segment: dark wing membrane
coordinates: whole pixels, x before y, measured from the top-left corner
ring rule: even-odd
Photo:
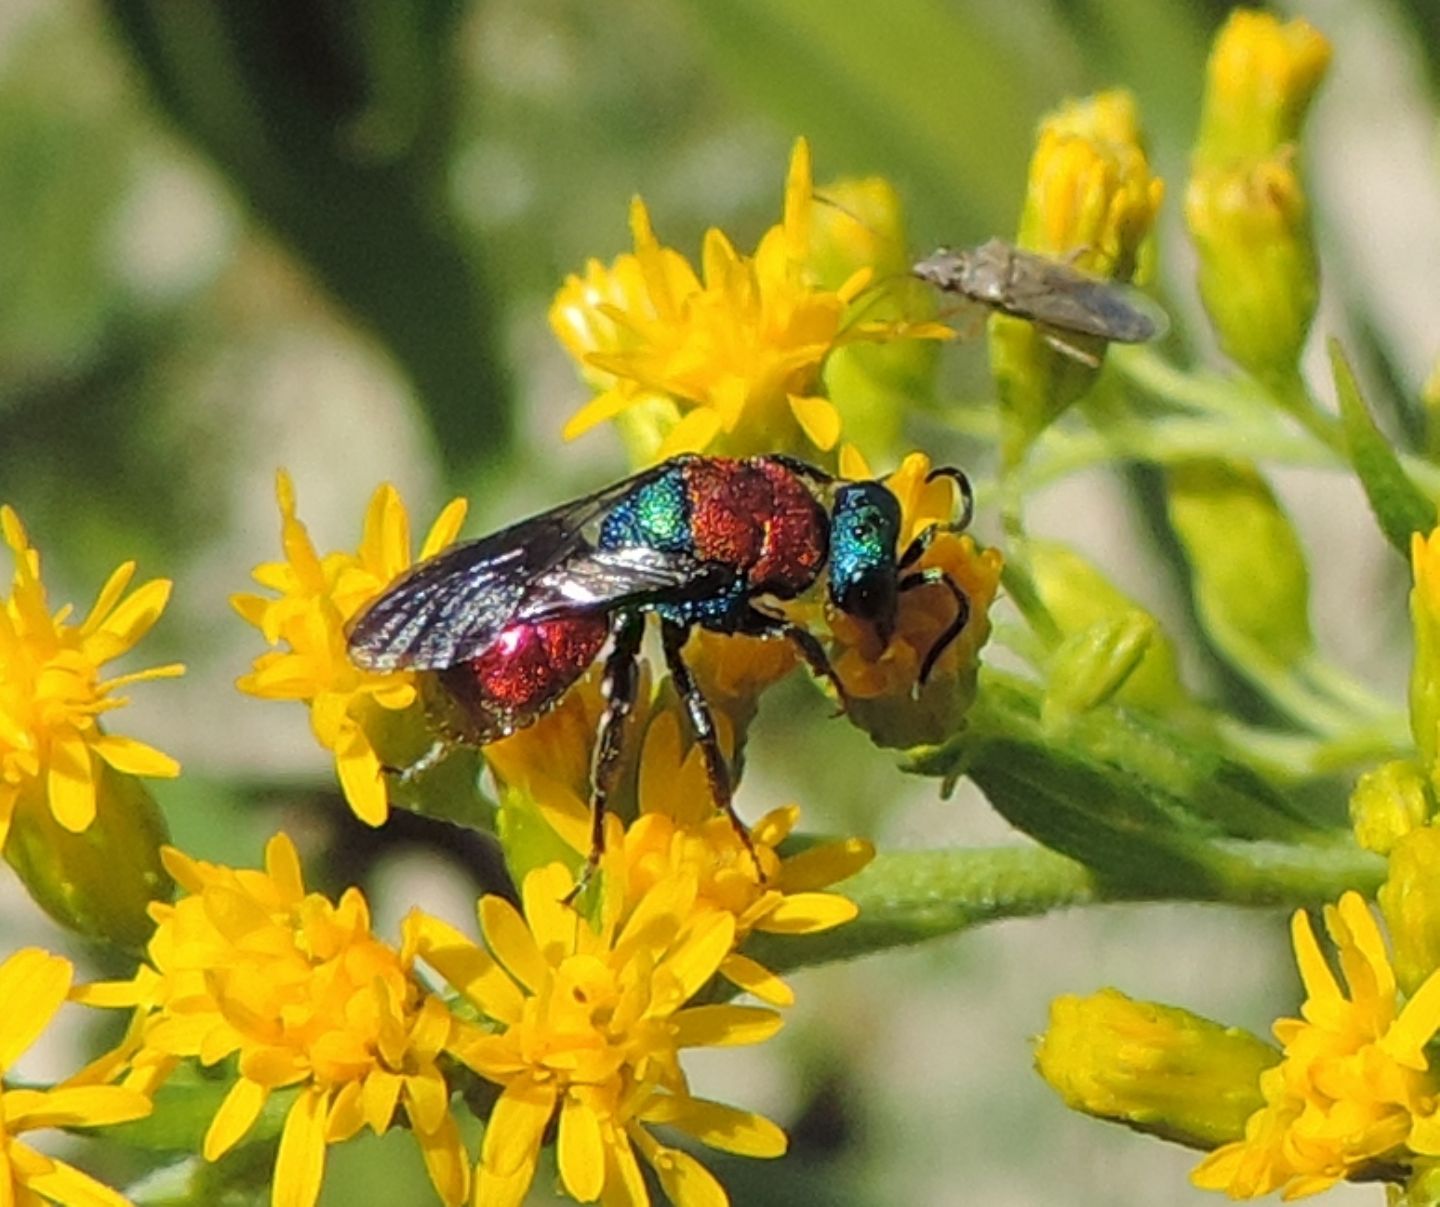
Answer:
[[[442,669],[477,655],[516,619],[531,620],[608,608],[633,597],[681,586],[697,574],[694,559],[654,554],[625,557],[638,551],[599,552],[593,547],[593,525],[617,500],[667,470],[668,462],[593,494],[523,521],[490,536],[450,548],[412,568],[355,618],[347,636],[352,659],[367,670]]]
[[[1017,251],[1015,266],[1008,286],[1005,310],[1013,314],[1060,330],[1096,336],[1116,342],[1139,343],[1159,338],[1169,329],[1168,316],[1150,297],[1127,285],[1095,278],[1044,257]]]

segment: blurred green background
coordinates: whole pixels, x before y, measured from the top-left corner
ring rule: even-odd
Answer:
[[[884,173],[904,196],[915,251],[1014,232],[1035,119],[1063,98],[1122,83],[1137,92],[1157,167],[1171,185],[1160,239],[1163,282],[1182,327],[1197,314],[1178,211],[1207,43],[1228,5],[1179,0],[642,0],[606,5],[566,0],[250,0],[246,3],[0,0],[0,498],[17,507],[43,552],[53,600],[86,605],[106,573],[124,558],[177,582],[172,610],[140,652],[146,664],[181,657],[192,669],[182,683],[142,688],[122,727],[182,757],[187,777],[161,789],[178,843],[198,855],[246,862],[279,823],[301,838],[320,887],[365,879],[389,923],[418,899],[466,924],[480,851],[442,854],[432,832],[404,818],[378,837],[346,822],[300,709],[241,698],[230,685],[260,647],[225,602],[279,546],[272,475],[286,465],[320,547],[354,546],[365,499],[382,479],[399,483],[419,529],[453,492],[472,497],[472,534],[624,473],[618,439],[602,431],[564,447],[559,427],[587,395],[545,324],[545,307],[566,273],[627,248],[627,200],[644,195],[664,241],[694,256],[705,226],[723,226],[744,249],[777,217],[788,148],[798,133],[812,140],[818,179]],[[779,1042],[695,1065],[708,1094],[768,1112],[792,1132],[791,1158],[719,1167],[737,1204],[1183,1203],[1209,1201],[1184,1182],[1191,1155],[1069,1114],[1029,1069],[1028,1038],[1042,1029],[1050,996],[1110,984],[1262,1030],[1294,1001],[1279,919],[1168,905],[1008,924],[914,951],[796,976],[801,1003]],[[1328,280],[1323,326],[1350,339],[1368,376],[1389,389],[1392,424],[1412,427],[1435,346],[1440,235],[1432,99],[1440,34],[1428,2],[1349,4],[1296,5],[1336,41],[1337,61],[1312,128],[1310,159]],[[793,681],[763,708],[740,808],[750,814],[799,798],[813,827],[868,834],[890,847],[1009,839],[973,793],[942,803],[844,725],[827,725],[820,695]],[[1329,483],[1283,480],[1302,531],[1323,556],[1317,625],[1345,663],[1398,692],[1405,664],[1390,638],[1404,601],[1352,492],[1340,522]],[[1162,614],[1176,603],[1114,481],[1097,474],[1038,501],[1033,527],[1077,541]],[[418,1162],[403,1139],[346,1146],[332,1155],[326,1203],[428,1201]],[[7,879],[0,893],[6,949],[32,938],[70,950]],[[942,412],[916,418],[912,437],[935,456],[983,466],[987,451],[952,434]],[[954,382],[977,380],[982,345],[947,350]]]

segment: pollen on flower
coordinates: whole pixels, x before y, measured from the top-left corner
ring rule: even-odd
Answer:
[[[136,567],[129,561],[113,571],[84,620],[73,624],[69,605],[50,612],[40,571],[40,553],[32,546],[17,514],[9,506],[0,506],[0,533],[14,558],[11,593],[0,596],[0,846],[4,840],[20,796],[33,791],[44,795],[49,810],[68,831],[83,832],[94,819],[101,763],[132,776],[174,777],[180,771],[175,760],[141,741],[107,732],[100,718],[128,702],[118,691],[134,683],[180,675],[184,667],[172,664],[107,678],[101,673],[104,665],[130,651],[158,620],[168,600],[171,582],[153,579],[126,595]]]
[[[124,1084],[149,1090],[161,1084],[183,1058],[211,1065],[236,1056],[236,1075],[204,1138],[203,1156],[216,1161],[248,1134],[272,1092],[293,1086],[299,1091],[284,1124],[275,1173],[274,1201],[305,1207],[319,1196],[326,1145],[350,1139],[366,1125],[379,1134],[401,1113],[418,1142],[435,1188],[445,1204],[463,1203],[469,1184],[469,1163],[449,1108],[449,1091],[437,1063],[455,1024],[446,1006],[413,977],[411,949],[396,950],[373,935],[367,902],[353,887],[334,904],[318,893],[306,893],[296,849],[283,833],[267,844],[264,872],[202,862],[167,848],[166,864],[185,894],[176,903],[151,906],[158,927],[147,948],[147,959],[132,980],[85,985],[75,995],[91,1005],[136,1008],[137,1020],[115,1058],[127,1068]]]
[[[627,900],[617,878],[607,878],[597,927],[589,926],[562,902],[572,884],[571,873],[557,863],[531,872],[523,881],[523,914],[501,898],[484,897],[478,909],[484,949],[447,924],[417,912],[407,922],[408,937],[420,954],[481,1013],[486,1026],[461,1026],[450,1045],[451,1053],[480,1076],[503,1088],[483,1136],[474,1200],[477,1207],[520,1203],[533,1179],[542,1141],[554,1122],[560,1185],[579,1201],[646,1202],[640,1161],[652,1166],[672,1203],[726,1203],[724,1190],[694,1157],[660,1143],[651,1129],[670,1126],[711,1147],[748,1156],[775,1157],[786,1149],[785,1135],[763,1116],[694,1096],[679,1057],[689,1047],[760,1043],[778,1031],[781,1020],[773,1011],[755,1006],[688,1004],[733,948],[736,924],[731,914],[697,906],[697,882],[689,875],[666,877],[637,900]]]
[[[230,601],[240,616],[259,630],[273,649],[255,659],[251,672],[237,680],[239,690],[263,698],[301,701],[309,705],[312,729],[320,744],[334,753],[340,783],[354,814],[373,826],[383,823],[388,811],[388,797],[373,732],[379,716],[419,707],[415,674],[407,671],[375,672],[361,670],[347,656],[345,630],[349,621],[412,564],[408,515],[396,489],[387,483],[376,489],[365,514],[361,544],[355,553],[336,551],[320,555],[298,516],[294,486],[283,470],[276,476],[284,560],[260,565],[254,570],[254,579],[273,595],[235,594]],[[462,499],[455,499],[441,512],[424,540],[418,559],[430,556],[454,541],[467,507]]]
[[[642,442],[646,461],[682,452],[707,450],[737,454],[834,449],[841,431],[840,413],[821,392],[821,371],[832,350],[851,342],[948,338],[949,329],[935,324],[859,320],[851,309],[874,275],[867,267],[857,270],[834,289],[818,286],[809,267],[813,194],[808,145],[801,139],[792,154],[781,223],[767,230],[752,256],[738,252],[723,233],[713,228],[705,235],[700,272],[655,237],[647,208],[637,198],[630,214],[635,252],[620,256],[608,269],[592,260],[582,276],[569,276],[551,306],[552,329],[600,393],[571,419],[564,432],[567,439],[624,414],[647,415],[653,428]]]
[[[1306,996],[1299,1019],[1280,1019],[1273,1031],[1283,1047],[1283,1059],[1259,1077],[1265,1105],[1247,1120],[1244,1138],[1215,1149],[1191,1174],[1197,1187],[1224,1191],[1232,1198],[1252,1198],[1283,1188],[1287,1199],[1316,1193],[1378,1164],[1401,1165],[1440,1155],[1440,1117],[1435,1113],[1440,1086],[1425,1050],[1440,1029],[1440,975],[1432,975],[1407,1000],[1401,995],[1379,926],[1361,896],[1351,891],[1324,911],[1326,929],[1337,949],[1346,985],[1343,990],[1322,952],[1307,915],[1298,910],[1292,920],[1292,937]]]

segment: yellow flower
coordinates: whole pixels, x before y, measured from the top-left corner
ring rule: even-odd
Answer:
[[[759,1043],[775,1033],[782,1021],[772,1010],[734,1005],[686,1005],[711,978],[733,946],[736,923],[728,913],[697,907],[697,882],[685,875],[662,879],[633,904],[625,902],[619,877],[606,876],[598,928],[593,929],[562,901],[572,886],[571,873],[557,863],[530,873],[523,884],[524,914],[494,895],[481,900],[478,913],[488,953],[444,922],[416,913],[406,923],[422,956],[474,1005],[487,1022],[458,1034],[451,1052],[478,1074],[504,1088],[485,1129],[475,1191],[475,1207],[520,1204],[533,1179],[541,1142],[554,1121],[559,1174],[565,1192],[581,1202],[648,1203],[637,1153],[651,1166],[667,1196],[680,1207],[727,1203],[718,1181],[690,1154],[661,1145],[649,1129],[666,1125],[721,1150],[759,1157],[779,1156],[787,1146],[783,1131],[761,1116],[693,1096],[679,1057],[684,1048]]]
[[[919,672],[928,654],[955,618],[955,601],[943,586],[927,586],[901,594],[896,633],[883,649],[871,627],[840,612],[833,612],[828,621],[835,645],[834,665],[849,698],[849,716],[881,744],[904,747],[940,740],[952,732],[972,699],[979,654],[990,632],[988,612],[997,591],[1004,557],[995,549],[980,549],[969,535],[942,533],[935,538],[915,569],[937,568],[945,572],[969,600],[969,618],[960,634],[941,655],[924,686],[918,684]],[[902,518],[899,550],[903,552],[912,540],[929,527],[955,520],[958,501],[955,483],[946,476],[926,482],[932,466],[927,456],[913,452],[883,482],[899,500]],[[841,475],[851,480],[874,477],[857,450],[848,445],[841,453]]]
[[[306,893],[295,847],[283,833],[267,844],[265,871],[239,870],[194,860],[169,848],[166,865],[187,895],[175,903],[152,906],[158,928],[148,947],[148,960],[132,980],[84,986],[76,997],[93,1005],[138,1007],[139,1017],[122,1052],[132,1070],[126,1083],[153,1088],[184,1058],[211,1065],[235,1055],[237,1077],[206,1132],[203,1155],[217,1161],[249,1132],[273,1091],[298,1088],[280,1139],[272,1201],[304,1207],[318,1198],[327,1145],[350,1139],[365,1126],[383,1133],[400,1110],[420,1145],[432,1180],[443,1202],[459,1205],[468,1193],[469,1164],[449,1107],[449,1090],[436,1064],[455,1024],[447,1008],[412,976],[413,950],[397,951],[371,934],[368,905],[358,889],[349,888],[335,905],[318,893]]]
[[[91,1083],[86,1071],[47,1090],[0,1087],[0,1201],[30,1206],[42,1200],[75,1207],[124,1207],[130,1200],[81,1171],[20,1141],[19,1135],[31,1130],[97,1126],[127,1122],[150,1114],[150,1098],[132,1089]],[[0,967],[0,1075],[5,1075],[50,1023],[67,997],[74,973],[70,962],[32,947],[12,953]]]
[[[1179,1008],[1133,1000],[1113,988],[1085,997],[1066,995],[1051,1003],[1049,1027],[1036,1049],[1036,1068],[1072,1109],[1113,1120],[1187,1144],[1209,1147],[1241,1135],[1248,1115],[1263,1104],[1257,1082],[1262,1072],[1279,1060],[1277,1050],[1239,1028],[1227,1028]]]
[[[65,829],[78,833],[88,828],[96,814],[97,785],[102,763],[128,776],[174,777],[180,770],[175,760],[139,740],[105,732],[99,716],[129,702],[115,692],[133,683],[183,674],[183,666],[173,664],[103,679],[101,667],[132,649],[157,621],[168,599],[171,583],[160,578],[146,583],[122,600],[135,571],[135,562],[124,562],[109,578],[83,622],[69,623],[73,608],[67,605],[50,614],[40,573],[40,558],[14,510],[0,505],[0,531],[14,558],[12,593],[0,597],[0,846],[4,843],[18,799],[28,790],[42,790],[51,813]]]
[[[1266,155],[1280,145],[1297,140],[1306,111],[1329,65],[1332,50],[1326,38],[1301,18],[1283,22],[1268,12],[1242,9],[1234,10],[1217,36],[1208,62],[1204,109],[1196,154],[1212,162]]]
[[[383,823],[388,813],[388,797],[374,735],[386,713],[421,712],[415,673],[405,671],[379,673],[360,670],[347,656],[345,624],[411,565],[408,515],[395,487],[385,483],[375,491],[366,513],[361,544],[356,554],[339,551],[320,556],[297,515],[294,487],[287,473],[277,473],[277,493],[282,519],[283,561],[262,564],[253,571],[256,581],[276,595],[237,594],[230,599],[239,615],[260,630],[273,649],[255,659],[251,672],[237,680],[239,690],[263,698],[308,702],[312,729],[320,744],[333,752],[342,789],[355,815],[373,826]],[[467,504],[456,498],[442,511],[427,535],[419,556],[423,560],[453,542],[464,517]]]
[[[818,288],[809,269],[813,196],[809,148],[798,139],[790,162],[782,222],[766,231],[752,257],[738,253],[722,231],[712,228],[705,236],[699,276],[681,254],[659,243],[643,201],[634,200],[629,218],[636,251],[619,257],[609,269],[592,260],[582,276],[569,276],[549,311],[554,331],[600,393],[571,419],[564,432],[567,439],[627,412],[643,413],[648,430],[631,432],[637,461],[659,459],[679,452],[708,450],[736,454],[835,448],[842,423],[834,404],[820,394],[822,368],[833,349],[855,341],[947,337],[949,330],[935,325],[857,320],[850,309],[872,278],[870,267],[859,268],[835,289]]]
[[[1124,91],[1112,91],[1069,103],[1043,120],[1030,164],[1027,190],[1016,242],[1021,249],[1065,261],[1091,275],[1127,282],[1136,276],[1148,246],[1147,239],[1164,194],[1163,181],[1152,174],[1142,144],[1134,99]],[[1008,421],[1004,452],[1010,464],[1018,460],[1035,436],[1094,384],[1096,368],[1053,347],[1034,323],[996,313],[989,322],[991,364]],[[1097,363],[1107,347],[1101,339],[1066,334],[1065,341]]]
[[[814,934],[844,924],[857,916],[857,907],[843,895],[818,891],[853,876],[874,857],[870,842],[856,838],[815,845],[798,854],[782,858],[777,849],[798,823],[800,808],[793,804],[770,811],[750,828],[747,847],[729,818],[715,810],[699,748],[683,749],[678,718],[671,711],[657,714],[646,731],[638,784],[640,816],[624,833],[623,856],[607,865],[608,874],[623,874],[626,901],[636,901],[664,879],[682,875],[693,877],[697,886],[696,909],[714,908],[734,917],[736,948],[754,931],[784,935]],[[793,1004],[794,994],[780,978],[750,957],[734,952],[721,961],[719,972],[739,988],[777,1007]]]
[[[1325,926],[1337,948],[1348,991],[1341,989],[1319,946],[1307,915],[1298,910],[1292,920],[1292,936],[1306,996],[1301,1019],[1281,1019],[1273,1029],[1285,1052],[1281,1062],[1260,1075],[1260,1088],[1266,1103],[1246,1123],[1245,1138],[1219,1147],[1193,1171],[1192,1180],[1201,1188],[1225,1191],[1232,1198],[1257,1197],[1282,1188],[1287,1199],[1313,1194],[1376,1166],[1406,1165],[1414,1155],[1440,1155],[1440,1118],[1435,1114],[1440,1085],[1428,1062],[1425,1049],[1440,1028],[1440,977],[1430,976],[1408,1000],[1402,1000],[1380,930],[1360,894],[1349,892],[1325,911]]]

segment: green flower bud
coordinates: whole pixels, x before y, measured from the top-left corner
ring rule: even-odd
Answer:
[[[1405,761],[1393,761],[1364,773],[1359,779],[1350,797],[1349,809],[1356,840],[1362,848],[1387,856],[1403,837],[1427,823],[1433,812],[1424,776],[1416,763]]]
[[[1293,146],[1286,146],[1266,157],[1194,170],[1187,188],[1185,210],[1187,223],[1199,256],[1198,280],[1201,296],[1224,353],[1243,368],[1263,381],[1294,372],[1318,302],[1319,274],[1306,197],[1297,172]]]
[[[1216,39],[1209,63],[1203,114],[1186,195],[1186,219],[1200,258],[1199,284],[1203,300],[1224,352],[1241,367],[1262,379],[1293,374],[1314,313],[1318,292],[1318,271],[1306,198],[1298,171],[1296,145],[1306,111],[1328,65],[1331,50],[1325,38],[1302,20],[1283,24],[1269,14],[1242,10],[1233,14]]]
[[[1207,1149],[1242,1137],[1248,1117],[1265,1104],[1258,1085],[1261,1072],[1280,1061],[1278,1050],[1240,1028],[1224,1027],[1179,1008],[1132,1000],[1115,989],[1105,989],[1088,997],[1062,996],[1051,1003],[1049,1027],[1036,1050],[1036,1068],[1070,1108],[1194,1147]]]
[[[170,839],[164,817],[143,781],[97,760],[96,815],[90,826],[79,834],[68,830],[55,819],[45,797],[43,780],[21,793],[4,850],[5,859],[17,872],[33,899],[57,922],[87,937],[106,941],[133,952],[141,950],[155,927],[147,911],[152,900],[168,900],[174,887],[160,860],[160,847]]]
[[[1426,825],[1400,838],[1390,852],[1388,876],[1377,897],[1391,940],[1396,981],[1406,995],[1412,995],[1440,965],[1440,830]]]
[[[1131,612],[1103,619],[1064,640],[1051,659],[1049,684],[1042,707],[1042,723],[1048,728],[1062,727],[1072,718],[1110,699],[1138,668],[1156,631],[1155,622],[1142,611]]]
[[[1207,632],[1232,661],[1241,666],[1290,666],[1311,651],[1313,642],[1308,615],[1308,570],[1299,540],[1270,488],[1253,468],[1241,462],[1198,460],[1167,470],[1170,519],[1192,565],[1196,603]]]
[[[1185,705],[1187,697],[1179,677],[1177,657],[1173,644],[1154,619],[1104,577],[1100,570],[1074,550],[1056,541],[1028,540],[1024,547],[1026,562],[1045,607],[1067,637],[1079,634],[1102,622],[1111,622],[1138,615],[1144,618],[1150,631],[1136,666],[1117,685],[1116,699],[1124,703],[1159,713]]]

